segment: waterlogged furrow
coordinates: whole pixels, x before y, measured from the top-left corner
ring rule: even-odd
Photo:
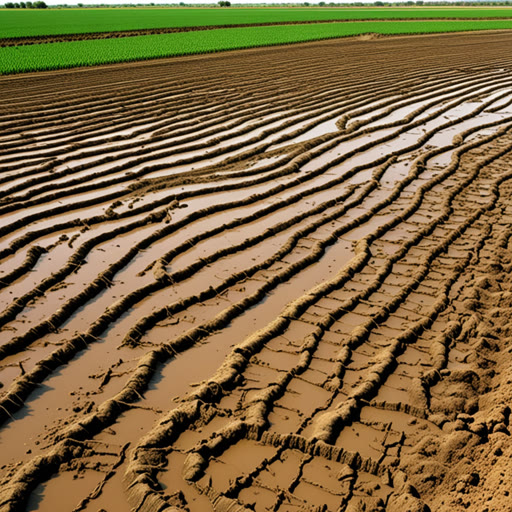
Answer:
[[[65,510],[311,510],[427,510],[436,500],[452,461],[462,457],[460,446],[484,445],[495,432],[507,431],[510,413],[502,407],[484,425],[477,396],[489,392],[495,355],[487,326],[486,343],[470,341],[479,334],[486,289],[475,277],[492,271],[482,263],[493,250],[506,251],[510,237],[511,205],[510,35],[475,34],[425,37],[419,54],[416,38],[336,41],[102,68],[29,77],[2,78],[0,174],[0,445],[0,511],[55,510],[56,498]],[[438,449],[422,449],[426,438]]]
[[[61,184],[54,183],[55,179],[59,177],[68,175],[70,171],[68,166],[62,171],[53,172],[49,175],[29,180],[16,186],[5,190],[5,196],[22,189],[32,187],[42,181],[52,180],[52,185],[37,188],[23,196],[15,196],[9,199],[4,199],[4,202],[17,201],[26,201],[37,192],[39,194],[45,191],[78,184],[122,170],[125,171],[133,166],[134,163],[140,164],[149,159],[155,159],[154,151],[159,149],[153,139],[160,140],[164,139],[165,135],[155,136],[153,135],[149,144],[145,142],[143,151],[140,147],[140,143],[132,143],[137,149],[137,153],[120,153],[116,152],[115,159],[119,160],[137,155],[136,161],[132,157],[129,164],[121,167],[117,166],[102,172],[94,172],[91,174],[87,174],[82,178],[76,178],[70,181],[69,180]],[[302,111],[309,112],[302,119],[308,119],[313,115],[318,115],[324,112],[329,112],[327,119],[335,118],[355,108],[359,105],[364,104],[364,100],[355,103],[345,100],[341,102],[350,105],[340,110],[336,108],[331,99],[327,108],[321,109],[321,102],[315,104],[316,109],[315,113],[308,111],[308,106],[301,105],[300,109],[294,109],[294,115],[298,115]],[[188,142],[187,151],[203,149],[209,146],[208,142],[202,143],[197,143],[197,135],[194,135],[184,140],[177,140],[175,144],[182,145]],[[154,172],[159,166],[152,166],[145,170],[143,169],[139,170],[137,175],[126,176],[113,181],[103,183],[103,186],[113,183],[120,183],[147,174],[147,172]],[[235,134],[229,134],[222,136],[219,131],[218,125],[210,130],[210,133],[215,136],[213,140],[216,145],[224,139],[228,139],[233,138]],[[95,166],[113,159],[103,157],[103,160],[97,160],[89,164],[83,164],[73,167],[73,172],[81,171],[83,169],[91,166]],[[258,123],[253,123],[245,128],[245,132],[242,130],[235,133],[237,137],[259,126],[265,126],[266,121]],[[89,151],[82,156],[89,159],[91,155],[104,153],[101,148],[93,152]],[[54,168],[57,163],[62,168],[65,161],[60,158],[58,162],[52,161],[50,165]],[[366,94],[363,97],[378,99],[379,94],[375,90],[372,95]],[[265,134],[271,134],[272,130],[264,130],[259,139],[265,138]],[[196,124],[196,133],[203,135],[200,131],[201,126]],[[149,157],[143,158],[140,157],[141,153],[150,153]],[[161,155],[168,157],[174,154],[167,151]],[[169,148],[169,141],[164,144],[159,144],[159,146]],[[430,87],[431,90],[438,90],[439,84]],[[314,127],[316,123],[309,123],[307,129]],[[215,156],[215,152],[209,150],[209,157]],[[283,127],[294,125],[288,122],[281,125]],[[285,119],[290,115],[282,114],[280,119]],[[265,111],[260,111],[259,116],[265,115]],[[57,195],[51,195],[52,198],[62,197]],[[413,96],[414,93],[410,93],[404,97]],[[190,162],[196,162],[198,158],[194,158]],[[223,121],[221,119],[214,121],[217,123]],[[379,96],[385,98],[384,93]],[[278,117],[271,120],[275,122]],[[188,163],[189,159],[182,162]],[[316,122],[322,122],[323,118]],[[273,110],[278,112],[279,108]],[[164,168],[170,167],[166,164]],[[239,119],[235,124],[239,124]],[[254,138],[254,143],[258,140]],[[115,146],[110,148],[115,150]],[[235,113],[233,116],[240,115]]]
[[[210,158],[216,155],[215,147],[224,140],[246,135],[260,127],[264,127],[271,121],[272,123],[290,117],[291,112],[277,117],[248,125],[242,129],[238,128],[236,132],[223,135],[218,124],[212,128],[207,133],[201,132],[201,125],[196,123],[194,135],[184,139],[175,140],[177,145],[184,146],[188,152],[211,147],[207,154]],[[31,192],[21,196],[16,195],[3,201],[7,203],[14,201],[26,201],[35,195],[51,190],[72,186],[119,171],[118,167],[100,172],[87,173],[81,178],[77,178],[59,183],[54,181],[60,176],[68,176],[69,168],[66,164],[66,170],[54,172],[50,175],[31,180],[5,190],[5,195],[10,195],[14,192],[30,187],[31,189],[40,182],[51,178],[52,184],[45,187],[34,188]],[[300,108],[295,108],[291,105],[286,105],[286,109],[293,109],[293,116],[297,116],[302,112],[308,113],[295,119],[294,124],[303,119],[308,119],[329,111],[329,115],[321,117],[316,123],[331,119],[347,114],[351,117],[357,116],[361,110],[353,110],[366,102],[364,100],[354,101],[343,100],[342,104],[349,104],[340,110],[334,102],[330,99],[327,107],[321,108],[325,100],[314,102],[315,111],[310,111],[307,104],[301,103]],[[129,163],[139,165],[147,160],[154,159],[158,156],[170,157],[181,152],[178,148],[175,153],[167,151],[161,154],[155,153],[161,147],[169,148],[170,143],[159,144],[154,140],[163,139],[164,135],[153,134],[150,141],[144,141],[143,151],[140,147],[140,143],[133,143],[137,149],[137,161]],[[414,89],[399,98],[400,103],[403,107],[405,98],[415,98],[419,101],[426,101],[425,91],[435,91],[429,96],[438,98],[438,92],[441,84],[437,83],[428,87],[423,86],[421,92]],[[155,171],[158,167],[152,166],[145,170],[140,168],[136,175],[125,176],[108,182],[103,182],[103,186],[126,181]],[[385,94],[389,94],[389,89],[382,93],[378,89],[371,93],[362,96],[376,100],[386,98]],[[111,159],[104,159],[93,163],[79,165],[72,168],[74,173],[92,165],[96,166]],[[116,150],[115,159],[120,159],[135,156],[135,153],[119,153],[116,147],[109,146],[111,150]],[[88,158],[95,153],[106,153],[102,147],[94,152],[89,151],[82,155],[77,155],[73,158]],[[478,79],[475,84],[489,83],[490,76]],[[199,136],[212,135],[211,141],[200,142]],[[391,103],[398,103],[398,99],[384,101],[382,106],[386,107]],[[263,131],[259,138],[264,139],[266,135],[272,133],[271,129]],[[236,127],[244,121],[243,117],[237,119],[232,125]],[[288,126],[295,126],[287,122],[274,129],[281,129]],[[63,162],[60,158],[57,162],[52,162],[52,166],[58,163],[58,167],[63,167]],[[146,159],[140,158],[141,153],[151,153]],[[262,117],[267,113],[259,108],[258,116]],[[315,123],[309,123],[307,127],[308,130],[315,126]],[[279,113],[279,107],[273,107],[272,112]],[[124,165],[121,169],[125,171],[132,167]],[[229,128],[229,124],[220,125],[222,129]],[[179,163],[189,163],[189,161],[182,158]],[[222,122],[222,119],[216,119],[214,123]],[[467,87],[471,84],[465,81],[464,85]],[[250,119],[255,116],[252,114],[245,119]],[[399,88],[407,85],[397,84]],[[195,157],[191,163],[198,162]],[[389,114],[391,109],[387,109],[386,114]],[[236,112],[233,117],[240,115]],[[164,136],[171,137],[171,133]],[[456,87],[456,81],[452,87]],[[369,110],[363,108],[363,112]],[[474,90],[478,90],[475,86]],[[166,165],[166,169],[170,166]]]
[[[174,108],[174,112],[162,110],[167,104],[159,104],[158,117],[165,113],[170,114],[174,114],[175,119],[181,122],[175,123],[173,128],[168,128],[168,122],[165,129],[157,130],[157,126],[152,128],[153,132],[151,140],[154,141],[157,134],[164,132],[174,131],[177,129],[183,130],[183,126],[189,126],[193,127],[198,121],[202,123],[206,120],[217,117],[220,123],[224,120],[221,116],[221,112],[229,114],[229,112],[240,110],[244,113],[249,112],[256,107],[267,106],[271,97],[273,107],[280,105],[291,107],[302,99],[302,102],[310,101],[316,98],[324,99],[330,95],[338,93],[343,86],[343,91],[344,97],[350,97],[352,91],[360,91],[361,83],[354,87],[351,82],[347,80],[341,82],[337,81],[324,81],[321,88],[316,87],[312,92],[297,94],[296,86],[292,86],[292,92],[280,90],[277,99],[275,96],[275,90],[272,86],[268,92],[273,92],[273,96],[263,95],[264,100],[259,98],[262,94],[265,88],[258,89],[258,97],[252,96],[249,104],[246,99],[237,99],[228,93],[221,96],[224,102],[212,107],[207,104],[205,113],[203,114],[196,108],[188,106],[185,108],[180,108],[179,102],[175,100],[167,100]],[[405,80],[398,74],[394,72],[393,77],[400,78],[395,87],[408,87],[414,80]],[[30,137],[31,133],[26,131],[24,138]],[[82,120],[80,131],[84,130],[84,123]],[[117,122],[118,129],[122,130],[123,126]],[[147,117],[144,117],[142,122],[147,123]],[[45,142],[45,148],[49,147],[49,143]],[[375,82],[367,84],[370,88]],[[123,107],[126,107],[126,102],[123,102]],[[138,131],[133,135],[142,133]],[[228,119],[233,118],[233,116],[228,116]],[[215,111],[210,113],[213,107]],[[162,125],[166,121],[160,121]],[[429,78],[424,78],[428,82]],[[213,99],[208,96],[208,100]],[[62,121],[58,124],[62,125]],[[223,107],[222,111],[219,109]]]
[[[163,100],[154,105],[146,101],[144,109],[136,109],[137,115],[130,113],[124,121],[120,116],[115,118],[116,126],[121,130],[126,127],[121,123],[132,122],[139,120],[138,124],[147,124],[149,120],[159,120],[159,123],[151,127],[152,141],[159,134],[179,131],[183,133],[191,133],[198,121],[201,126],[208,126],[209,121],[218,119],[218,123],[231,119],[237,119],[230,113],[249,114],[256,108],[270,108],[270,100],[272,107],[292,107],[300,102],[304,104],[319,99],[327,99],[334,94],[338,93],[343,86],[344,97],[348,97],[358,90],[353,81],[345,80],[341,83],[337,80],[324,80],[322,84],[309,91],[303,92],[298,94],[296,85],[289,86],[285,91],[282,86],[276,98],[274,87],[260,87],[251,97],[250,103],[240,94],[228,94],[224,93],[213,96],[209,94],[197,100],[208,102],[199,108],[195,106],[190,106],[189,101],[186,96],[181,100],[176,99],[171,93],[162,93]],[[44,141],[45,149],[61,144],[63,131],[62,120],[59,120],[58,127],[53,130],[60,136],[54,143],[46,140],[50,131],[47,125],[32,124],[32,130],[45,130],[45,136],[37,138]],[[88,131],[96,135],[96,124],[87,130],[87,120],[81,119],[78,124],[75,117],[73,122],[79,125],[76,132],[85,134],[76,139],[64,138],[66,143],[75,142],[87,136]],[[394,74],[404,87],[412,83],[414,79],[406,80],[398,74]],[[163,114],[173,115],[174,121],[170,126],[168,121],[160,121]],[[104,113],[96,111],[91,114],[99,117],[102,122],[99,127],[105,126]],[[126,98],[119,98],[119,102],[126,108]],[[5,148],[0,154],[6,156],[11,152]],[[20,144],[19,151],[26,151],[26,145]],[[139,129],[132,134],[139,135],[146,131]],[[23,134],[25,138],[37,133],[27,132]],[[108,124],[112,125],[114,120],[110,114]],[[154,114],[154,118],[148,118],[147,114]],[[6,148],[16,143],[5,144]],[[105,130],[110,136],[112,130]],[[158,110],[154,113],[156,106]]]
[[[374,365],[369,373],[370,381],[359,385],[338,408],[336,412],[321,416],[313,433],[312,440],[295,436],[271,436],[276,445],[342,462],[358,460],[356,465],[351,464],[353,469],[383,475],[385,470],[376,461],[372,463],[356,454],[346,454],[346,450],[338,448],[334,454],[328,445],[333,445],[332,429],[351,423],[358,418],[358,410],[375,392],[375,386],[380,386],[396,364],[396,356],[424,330],[430,327],[437,315],[446,308],[448,292],[473,256],[471,252],[456,267],[449,280],[442,286],[440,295],[428,314],[422,319],[405,331],[378,356],[379,362]],[[202,476],[208,465],[208,459],[215,457],[215,461],[232,446],[243,439],[257,439],[269,443],[265,430],[269,427],[268,416],[274,404],[281,397],[292,380],[306,371],[326,329],[352,309],[358,298],[354,298],[317,321],[313,333],[305,338],[300,349],[300,362],[266,389],[262,389],[248,402],[240,404],[241,419],[234,418],[220,433],[218,428],[208,441],[204,440],[197,449],[190,451],[184,463],[182,476],[187,480],[196,480]],[[135,478],[141,483],[130,483],[130,493],[134,505],[151,490],[147,487],[148,482],[139,480],[142,473],[154,479],[154,470],[148,473],[146,460],[151,460],[161,443],[172,439],[173,443],[186,428],[194,427],[194,423],[203,424],[205,411],[200,411],[204,404],[219,401],[220,397],[228,395],[237,384],[244,384],[244,379],[240,377],[252,357],[268,344],[269,340],[261,343],[261,337],[248,340],[234,350],[212,380],[205,384],[167,418],[148,436],[140,443],[127,476],[130,482]],[[512,177],[512,173],[507,173],[494,183],[494,201],[472,214],[469,219],[429,255],[427,260],[393,304],[385,305],[383,310],[369,318],[368,325],[360,327],[358,331],[340,351],[339,371],[329,379],[331,388],[333,378],[343,378],[344,368],[351,359],[351,350],[366,340],[374,327],[383,322],[418,285],[427,274],[433,259],[446,251],[448,246],[461,235],[486,211],[493,207],[497,197],[500,183]],[[242,489],[253,484],[255,476],[264,469],[266,465],[260,465],[255,472],[231,485],[224,495],[231,499],[238,495]],[[511,145],[481,163],[481,168],[510,152]],[[446,200],[448,204],[468,185],[463,181],[457,191],[453,191]],[[420,234],[407,245],[412,247],[436,226],[430,226],[425,232]],[[376,279],[377,286],[370,293],[374,292],[390,272],[391,264],[385,272]],[[281,330],[269,328],[273,336],[281,335]],[[209,422],[216,415],[211,409],[207,414]],[[210,498],[220,494],[203,489]],[[451,207],[440,220],[446,221]],[[469,179],[473,180],[478,173],[478,167]],[[154,500],[159,503],[159,497],[153,493]],[[331,389],[336,390],[341,387],[339,383]],[[256,389],[252,381],[249,389]],[[210,475],[208,487],[212,485]],[[367,246],[371,241],[370,237],[366,242]],[[410,407],[408,413],[415,409]]]
[[[84,304],[84,301],[97,293],[109,283],[120,267],[124,266],[129,258],[125,257],[123,261],[116,264],[110,269],[100,275],[90,288],[83,291],[80,295],[61,307],[60,311],[49,319],[30,330],[24,337],[13,339],[11,343],[1,346],[2,355],[10,353],[12,347],[22,348],[42,335],[53,330],[61,324],[65,318],[71,314],[78,307]],[[176,276],[169,276],[168,280],[163,277],[160,282],[151,284],[142,289],[138,290],[133,294],[137,297],[145,297],[162,287],[165,281],[171,284],[180,279],[179,275],[188,276],[193,274],[206,264],[212,263],[216,259],[215,255],[213,259],[200,261],[186,269]],[[2,318],[3,323],[13,318],[28,301],[34,298],[34,294],[28,294],[3,313]],[[220,254],[224,256],[250,246],[254,243],[258,243],[261,239],[257,237],[252,241],[246,241],[240,248],[234,247],[229,250],[223,250]],[[87,250],[82,249],[79,256],[75,256],[68,265],[68,269],[74,269],[77,262],[86,254]],[[43,285],[41,290],[35,292],[41,294],[59,281],[53,277]],[[142,248],[147,247],[147,240],[143,245],[135,247],[129,255],[130,259]],[[152,318],[160,320],[165,313],[165,309],[155,314]],[[264,233],[263,238],[270,236],[279,231],[275,229]],[[128,296],[124,303],[133,307],[134,302]],[[432,132],[424,135],[423,140],[427,140],[431,137]],[[68,275],[70,270],[64,269],[60,275]],[[190,244],[195,244],[201,237],[190,240]],[[325,218],[324,222],[329,221],[337,215]],[[136,326],[134,332],[140,331],[140,326]],[[170,226],[167,232],[172,230],[174,226]],[[282,225],[287,227],[291,223],[286,223]],[[127,310],[125,305],[120,311]],[[453,123],[448,121],[447,126]],[[360,171],[357,167],[354,172]],[[284,254],[278,255],[281,259]],[[97,336],[97,331],[92,335]],[[484,109],[485,105],[478,109]],[[276,209],[275,203],[272,209]],[[101,237],[103,241],[107,237]],[[107,314],[111,317],[111,311]],[[326,204],[333,204],[331,201]],[[201,217],[202,212],[198,212]],[[253,215],[253,219],[258,217]]]
[[[219,110],[221,107],[228,108],[227,113],[238,105],[244,107],[242,111],[250,110],[251,106],[255,107],[259,103],[268,104],[271,97],[273,105],[277,105],[281,102],[285,101],[285,98],[290,98],[294,100],[292,104],[298,101],[302,98],[306,99],[325,94],[321,92],[322,88],[315,87],[312,91],[305,94],[297,94],[297,84],[290,86],[289,83],[287,88],[293,91],[289,93],[281,87],[279,93],[280,101],[274,101],[278,99],[275,96],[275,86],[268,87],[266,91],[264,87],[257,89],[259,90],[251,95],[251,102],[247,104],[247,98],[238,99],[232,94],[228,94],[224,91],[215,95],[218,104],[214,107],[207,103],[206,108],[206,114],[213,109]],[[176,127],[184,125],[182,119],[189,119],[188,124],[199,121],[204,121],[201,117],[201,111],[196,107],[191,107],[187,105],[187,95],[178,95],[178,99],[168,100],[164,93],[162,95],[167,102],[174,106],[175,120],[180,121]],[[345,87],[344,94],[349,94],[354,87],[344,79],[341,84],[337,81],[324,79],[322,87],[329,87],[331,91],[334,85],[338,85],[335,90],[339,90],[340,86]],[[158,117],[166,112],[161,110],[166,104],[159,104]],[[210,102],[213,96],[209,93],[204,99]],[[122,104],[125,110],[128,103],[125,98],[121,98],[124,100]],[[188,108],[180,108],[180,101],[185,104]],[[218,112],[214,112],[210,117],[216,115],[222,120]],[[31,133],[27,132],[23,137],[30,137]],[[260,95],[265,98],[265,91],[267,94],[265,99],[259,99]],[[268,91],[273,92],[272,96],[268,96]],[[59,119],[59,125],[62,125],[62,119]],[[189,111],[191,115],[185,115]],[[170,128],[166,128],[164,131],[168,131]],[[203,98],[197,98],[199,101]],[[157,135],[158,131],[153,134]],[[149,104],[146,100],[145,104]],[[47,127],[45,124],[43,127]],[[250,84],[245,84],[250,86]]]
[[[88,225],[98,222],[98,219],[101,219],[102,217],[96,217],[98,216],[86,220],[88,221],[84,222]],[[409,115],[406,119],[407,120],[413,118],[418,112],[418,110]],[[187,194],[183,194],[180,196],[171,198],[171,200],[174,199],[178,199],[181,197],[189,197],[189,195]],[[403,121],[398,121],[394,123],[391,124],[391,126],[395,125],[399,125],[403,124],[406,120]],[[297,162],[295,161],[293,166],[288,166],[288,171],[293,171]],[[46,234],[51,231],[51,228],[46,228],[42,233],[42,234]],[[286,168],[277,173],[277,175],[283,175],[283,172],[286,173]],[[59,230],[67,226],[62,224],[57,226]],[[21,218],[20,220],[15,223],[16,224],[21,225],[23,221]],[[124,216],[133,214],[133,212],[125,212]],[[32,216],[30,219],[32,221],[38,217],[37,214],[36,216]],[[12,225],[6,228],[7,231],[10,228],[11,231],[14,226]],[[419,113],[420,112],[428,107],[423,107],[419,109]],[[69,207],[64,207],[60,209],[67,210],[69,210]],[[427,119],[430,118],[431,120],[434,116],[434,115],[430,115]],[[145,209],[147,212],[147,209],[151,207],[146,205]],[[76,225],[76,221],[70,224],[72,225]],[[136,212],[140,212],[140,209],[137,209]],[[234,187],[237,187],[241,185],[239,185],[234,185]],[[16,248],[20,247],[19,243],[16,247]],[[440,112],[437,113],[440,114],[444,111],[443,110]],[[445,107],[445,110],[448,110],[448,107]],[[164,203],[160,200],[160,204]],[[117,215],[114,211],[113,215]],[[272,177],[276,176],[276,174],[275,173]],[[28,221],[29,219],[25,219],[25,221]],[[414,124],[413,123],[412,127],[416,125]],[[498,88],[499,90],[499,86],[495,86]],[[324,150],[327,148],[321,148]],[[34,240],[34,237],[30,238]],[[390,127],[389,123],[387,126]],[[333,142],[336,143],[336,140]],[[104,219],[106,217],[104,216],[103,216]],[[39,214],[40,218],[41,214]],[[262,179],[265,180],[265,178]]]

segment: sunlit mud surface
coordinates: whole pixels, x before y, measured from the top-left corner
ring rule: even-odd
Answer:
[[[353,512],[512,511],[510,431],[512,306],[512,33],[489,33],[333,41],[81,70],[0,78],[0,511],[89,511],[93,512],[322,511]]]

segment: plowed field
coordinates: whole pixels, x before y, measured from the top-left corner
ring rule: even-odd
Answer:
[[[0,78],[0,511],[295,511],[386,512],[512,510],[509,418],[512,393],[512,257],[512,33],[481,33],[437,36],[341,40],[87,69]]]

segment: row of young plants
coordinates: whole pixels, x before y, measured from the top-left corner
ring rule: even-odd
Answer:
[[[210,53],[229,50],[296,43],[301,42],[370,34],[394,35],[401,34],[419,34],[466,31],[512,29],[512,20],[489,20],[469,21],[385,21],[249,27],[139,36],[116,39],[101,39],[34,45],[4,47],[0,49],[0,74],[5,74],[79,67],[120,62],[134,61],[195,54]]]

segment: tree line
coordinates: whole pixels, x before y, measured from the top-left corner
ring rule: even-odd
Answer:
[[[8,2],[5,4],[5,8],[20,8],[25,9],[23,8],[34,9],[43,9],[47,8],[47,6],[45,2],[40,0],[33,2],[32,1],[22,2],[24,1],[12,3],[14,2]]]

